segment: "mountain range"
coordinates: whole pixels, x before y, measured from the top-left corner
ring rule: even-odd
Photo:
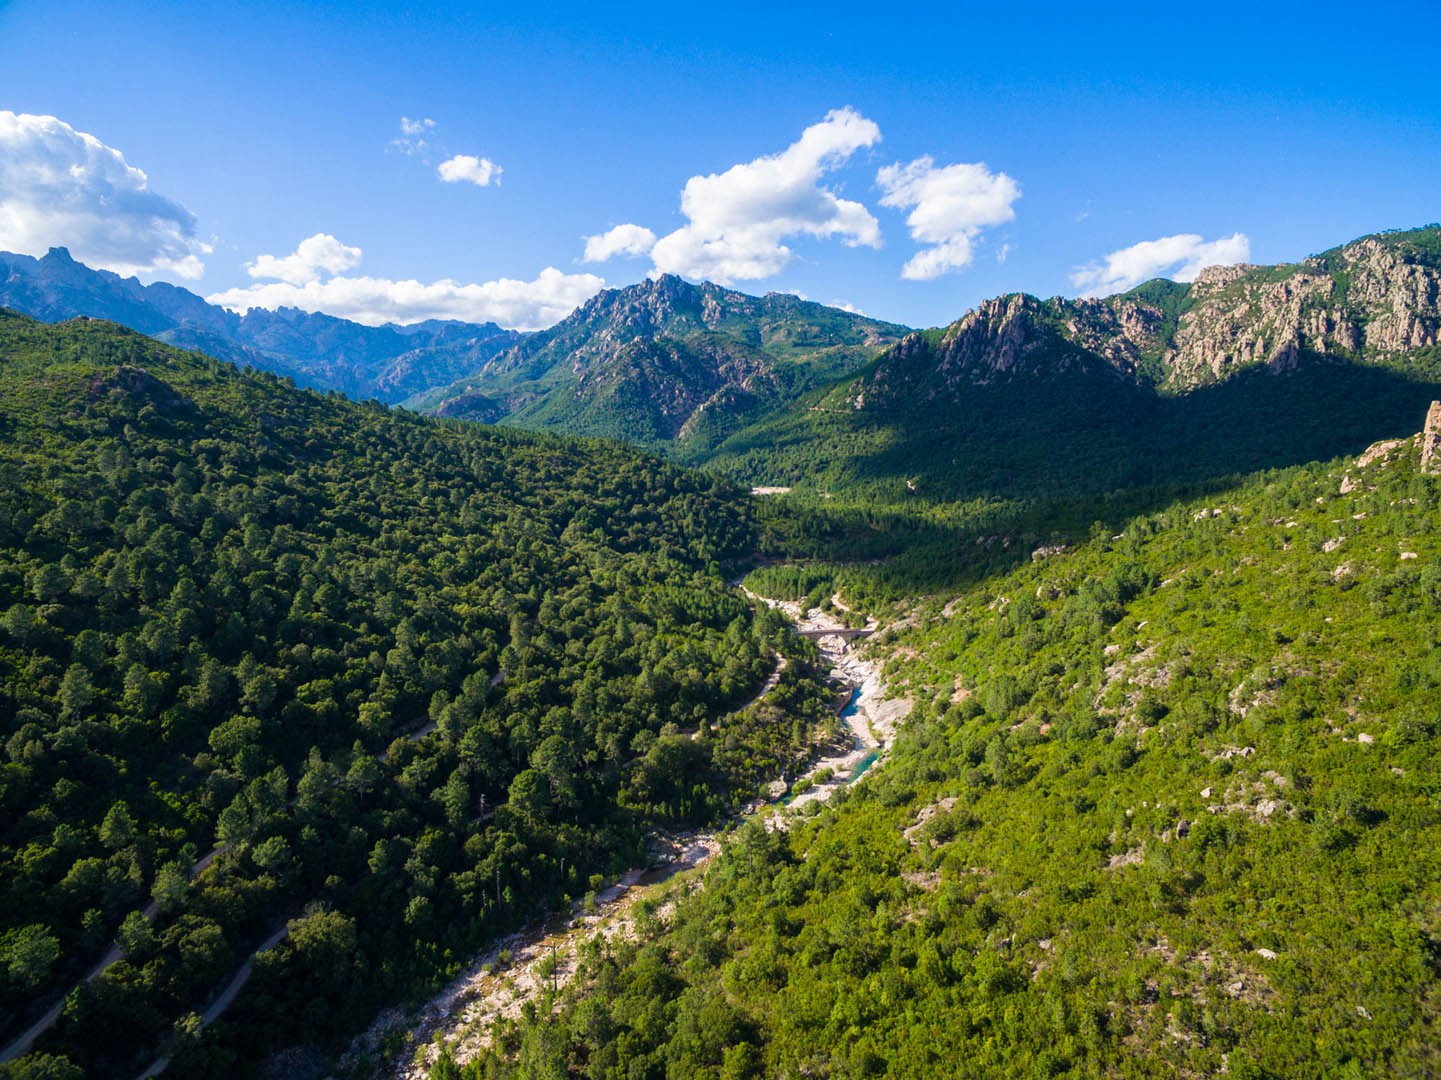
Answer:
[[[1290,265],[1209,267],[1191,284],[1158,279],[1106,299],[1039,298],[1019,292],[987,300],[945,328],[919,331],[776,292],[758,297],[669,275],[601,292],[548,330],[523,335],[491,324],[439,322],[373,327],[292,308],[235,315],[181,288],[88,269],[57,248],[41,259],[0,254],[0,304],[49,322],[77,316],[105,317],[174,344],[292,376],[304,385],[368,397],[438,416],[621,439],[750,483],[797,487],[824,494],[852,488],[886,500],[1036,498],[1185,481],[1348,452],[1412,424],[1417,401],[1434,394],[1441,365],[1441,225],[1367,236]]]
[[[1441,357],[1441,227],[1370,235],[1292,265],[1210,267],[1191,284],[1154,280],[1118,296],[1085,301],[1012,294],[986,301],[945,328],[911,333],[852,377],[806,397],[796,408],[739,432],[709,454],[708,466],[757,483],[805,486],[824,492],[865,486],[872,498],[950,500],[1102,492],[1176,480],[1190,481],[1358,451],[1370,441],[1407,432],[1436,392]]]
[[[1291,265],[1209,267],[1192,284],[1156,279],[1120,295],[1099,299],[1040,298],[1018,292],[986,301],[946,328],[917,332],[774,292],[760,298],[668,276],[601,293],[555,326],[506,347],[458,383],[411,397],[406,405],[436,415],[626,439],[692,463],[709,463],[753,483],[847,485],[880,476],[914,494],[924,473],[932,492],[950,497],[972,493],[954,483],[956,472],[987,453],[976,441],[1004,449],[1030,488],[1035,485],[1015,452],[1032,435],[1064,447],[1071,432],[1077,463],[1090,457],[1082,444],[1113,443],[1129,468],[1144,467],[1178,430],[1194,429],[1199,458],[1265,460],[1247,449],[1267,436],[1256,426],[1313,402],[1292,383],[1256,382],[1259,375],[1297,375],[1323,397],[1355,385],[1426,381],[1436,361],[1441,314],[1441,227],[1367,236]],[[1338,452],[1373,434],[1341,422],[1287,435],[1308,454]],[[1055,471],[1054,458],[1038,445],[1035,459]],[[959,439],[969,452],[936,455]],[[1410,395],[1395,422],[1412,421]],[[1094,475],[1109,484],[1113,469]],[[983,469],[989,481],[1003,468]],[[1078,477],[1061,466],[1067,484]]]
[[[197,350],[224,360],[286,374],[308,388],[339,391],[353,398],[376,398],[391,405],[425,388],[450,381],[484,363],[492,354],[515,343],[522,335],[495,325],[432,320],[410,325],[369,326],[333,316],[287,308],[272,311],[254,307],[243,316],[211,304],[188,290],[163,282],[146,284],[76,262],[65,248],[53,248],[42,258],[0,252],[0,305],[49,323],[82,316],[109,320],[182,348]]]
[[[598,294],[554,327],[530,335],[487,324],[440,321],[375,327],[293,308],[253,309],[241,316],[163,281],[148,285],[76,262],[63,247],[39,259],[0,252],[0,305],[49,323],[77,317],[105,318],[173,345],[291,376],[300,384],[457,418],[616,437],[645,445],[685,448],[692,457],[728,434],[809,390],[857,371],[878,352],[900,340],[909,329],[777,292],[758,298],[707,283],[695,285],[671,275]]]

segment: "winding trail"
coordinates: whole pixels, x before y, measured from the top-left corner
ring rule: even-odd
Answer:
[[[589,942],[632,936],[636,929],[636,904],[682,871],[705,867],[721,849],[724,839],[717,831],[655,835],[651,868],[634,868],[596,897],[593,910],[560,913],[496,942],[438,995],[412,1014],[393,1008],[382,1013],[367,1032],[355,1040],[340,1064],[353,1063],[363,1054],[377,1056],[386,1033],[401,1025],[410,1031],[413,1059],[388,1065],[380,1075],[406,1080],[425,1080],[443,1041],[463,1065],[490,1042],[490,1030],[496,1020],[518,1017],[525,1003],[566,986],[576,973],[581,947]],[[778,608],[791,619],[798,631],[811,631],[835,678],[853,687],[852,701],[842,714],[853,738],[853,747],[815,759],[801,779],[812,781],[808,788],[785,804],[780,795],[753,808],[740,819],[762,819],[769,828],[787,828],[796,807],[827,799],[839,788],[858,779],[888,748],[896,725],[910,710],[910,701],[884,701],[886,688],[879,665],[853,653],[846,638],[823,631],[843,629],[843,624],[821,608],[803,612],[798,604],[773,600],[742,590],[752,602]],[[779,664],[755,700],[775,689],[785,664]],[[703,887],[698,878],[685,884],[688,892]],[[829,778],[817,784],[814,777],[828,768]]]
[[[272,948],[289,934],[289,924],[288,920],[248,956],[221,994],[213,1001],[200,1018],[200,1029],[205,1029],[227,1011],[251,975],[255,958]],[[164,1072],[171,1060],[168,1056],[157,1058],[137,1080],[149,1080]],[[434,721],[402,736],[411,741],[417,741],[436,730],[438,725]],[[389,752],[389,748],[373,756],[380,761],[388,760]],[[212,861],[221,848],[206,857]],[[483,808],[478,820],[484,820],[487,816]],[[293,806],[298,800],[298,795],[287,804]]]
[[[7,1062],[28,1053],[36,1040],[58,1021],[71,991],[67,991],[56,1000],[50,1009],[24,1032],[0,1051],[0,1062]],[[93,981],[121,959],[123,954],[118,942],[113,944],[75,986]],[[190,880],[194,881],[206,870],[225,849],[225,845],[219,845],[195,862],[191,869]],[[153,900],[139,912],[147,921],[153,923],[159,911],[158,900]]]
[[[271,935],[244,961],[222,993],[207,1009],[200,1019],[200,1030],[207,1028],[228,1009],[251,975],[256,956],[276,946],[290,932],[288,923]],[[170,1056],[159,1057],[149,1068],[138,1076],[136,1080],[150,1080],[164,1072],[171,1062]]]
[[[781,678],[789,663],[788,658],[778,652],[772,670],[759,690],[740,706],[727,715],[734,716],[750,708],[758,703],[778,686]],[[705,720],[690,736],[693,741],[700,738],[702,731],[707,724],[715,725]]]
[[[29,1028],[0,1051],[0,1064],[12,1060],[30,1052],[36,1040],[58,1021],[71,991],[67,991]],[[283,931],[274,936],[252,953],[228,988],[206,1012],[202,1026],[206,1026],[227,1009],[249,975],[254,955],[268,949],[286,935]],[[113,944],[76,986],[93,981],[124,957],[118,942]],[[229,846],[221,843],[196,861],[191,869],[190,880],[195,881]],[[412,741],[417,741],[435,730],[438,724],[431,722],[403,736]],[[139,912],[147,921],[153,923],[159,911],[158,900],[153,900]],[[386,761],[389,753],[388,748],[374,755],[378,761]],[[165,1065],[158,1061],[151,1067],[163,1071]],[[293,806],[298,799],[298,794],[286,805]],[[159,1073],[147,1071],[144,1076],[153,1076]]]

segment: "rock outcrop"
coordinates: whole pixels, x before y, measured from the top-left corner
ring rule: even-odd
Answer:
[[[1349,359],[1383,359],[1437,344],[1441,320],[1441,264],[1434,248],[1441,230],[1433,229],[1365,238],[1294,265],[1274,267],[1219,267],[1203,270],[1191,288],[1188,310],[1181,315],[1173,346],[1164,361],[1171,381],[1187,387],[1224,376],[1232,369],[1261,364],[1281,372],[1297,366],[1303,353],[1338,356]]]
[[[1421,437],[1421,472],[1433,474],[1441,473],[1441,401],[1433,401],[1428,411]]]
[[[1158,309],[1143,303],[1108,305],[1055,299],[1043,301],[1021,293],[989,299],[941,332],[912,333],[883,356],[873,376],[853,384],[846,399],[855,410],[917,391],[924,398],[942,397],[963,385],[991,385],[1020,375],[1083,372],[1132,379],[1142,361],[1145,348],[1160,341],[1155,329],[1164,318]]]
[[[910,335],[881,358],[872,374],[850,386],[846,398],[852,408],[887,407],[919,389],[921,400],[942,397],[965,384],[985,386],[1026,373],[1094,372],[1179,393],[1223,380],[1240,371],[1259,368],[1282,374],[1312,359],[1397,363],[1441,343],[1441,225],[1367,237],[1294,264],[1267,267],[1244,265],[1206,268],[1190,285],[1158,280],[1118,296],[1089,300],[1039,299],[1019,293],[986,301],[942,331]]]

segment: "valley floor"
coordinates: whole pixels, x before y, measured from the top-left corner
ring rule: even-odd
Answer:
[[[388,1010],[352,1045],[345,1058],[351,1065],[361,1057],[389,1056],[393,1063],[380,1073],[401,1080],[424,1080],[444,1047],[462,1064],[490,1044],[495,1023],[520,1017],[525,1008],[566,987],[575,974],[581,954],[614,938],[633,939],[641,922],[665,917],[677,898],[703,887],[703,873],[733,831],[734,821],[724,830],[700,830],[652,836],[650,865],[632,868],[585,906],[581,904],[495,943],[437,996],[414,1011]],[[851,738],[850,745],[826,749],[793,784],[774,783],[769,801],[752,804],[744,817],[763,820],[767,828],[788,828],[788,818],[809,803],[826,801],[840,788],[861,778],[886,752],[898,723],[910,710],[907,699],[886,700],[888,689],[879,664],[840,637],[821,637],[817,643],[835,681],[850,688],[850,701],[842,713]],[[803,612],[799,603],[769,599],[744,590],[750,601],[780,609],[800,632],[843,628],[838,619],[820,607]],[[382,1050],[398,1031],[405,1031],[403,1048]],[[762,689],[762,697],[779,681],[773,676]]]

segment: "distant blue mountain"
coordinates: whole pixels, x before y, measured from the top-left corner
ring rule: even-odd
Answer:
[[[211,304],[186,289],[162,282],[148,285],[76,262],[65,248],[56,247],[40,258],[0,252],[0,305],[50,323],[85,316],[113,321],[177,346],[291,376],[301,385],[395,403],[434,387],[446,385],[483,367],[491,358],[526,336],[491,323],[478,324],[433,320],[406,326],[392,324],[376,327],[287,307],[276,310],[253,309],[243,316]]]

